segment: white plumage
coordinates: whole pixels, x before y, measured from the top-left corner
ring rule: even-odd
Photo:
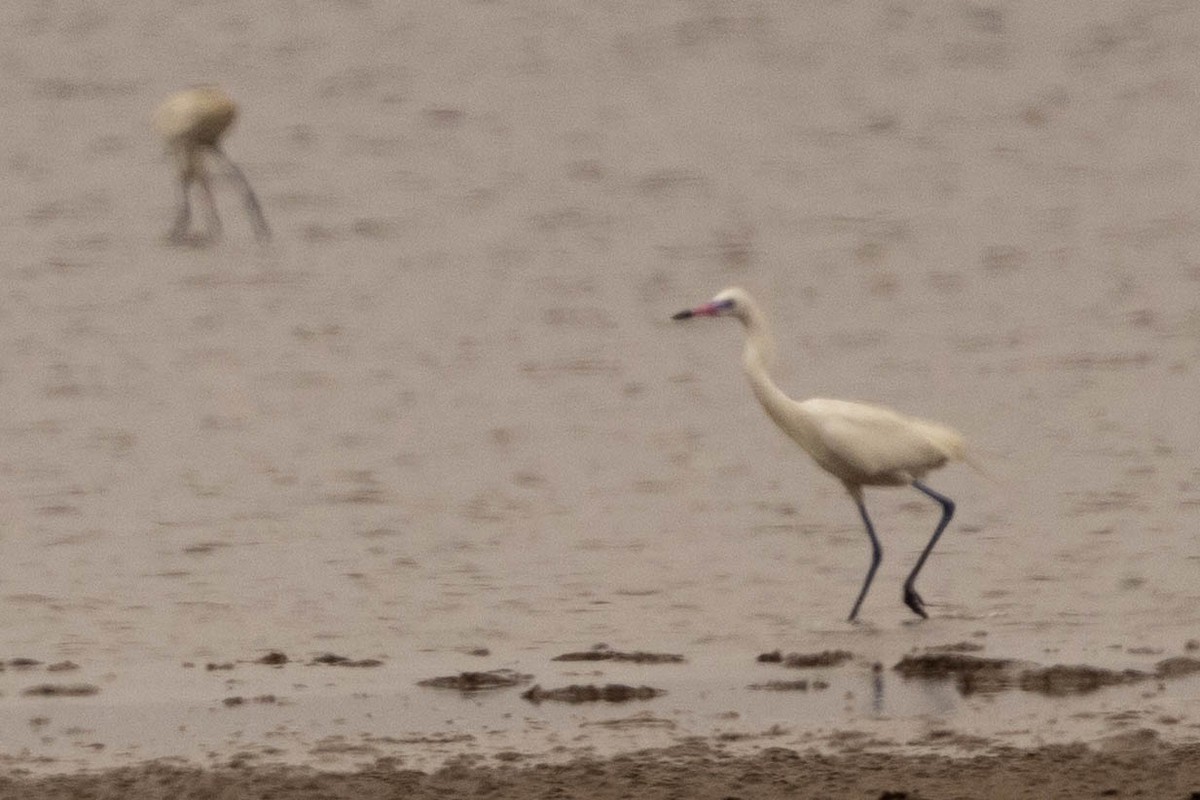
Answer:
[[[736,287],[723,290],[708,303],[676,314],[673,318],[679,320],[707,316],[733,316],[745,326],[746,339],[742,363],[755,394],[772,420],[811,456],[818,465],[841,481],[858,507],[872,545],[872,563],[850,615],[851,622],[856,619],[882,557],[882,550],[863,502],[863,486],[913,486],[942,505],[943,513],[938,525],[904,584],[904,602],[917,614],[927,619],[923,601],[915,589],[915,580],[923,564],[954,513],[954,502],[921,483],[925,474],[955,460],[966,460],[964,439],[958,432],[937,423],[910,417],[881,406],[840,400],[815,398],[799,402],[787,397],[774,383],[768,373],[773,347],[764,318],[748,292]]]
[[[205,154],[212,154],[224,163],[241,188],[245,204],[257,237],[264,240],[270,237],[270,231],[257,198],[241,170],[222,150],[220,142],[238,115],[238,107],[224,91],[214,86],[198,86],[172,94],[157,109],[154,116],[154,127],[163,138],[176,161],[179,185],[177,216],[169,234],[170,239],[177,242],[185,240],[191,217],[190,190],[193,182],[200,187],[211,217],[213,233],[219,232],[220,223],[205,162]]]

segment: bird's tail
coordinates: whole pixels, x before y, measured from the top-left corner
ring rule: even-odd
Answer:
[[[960,461],[985,478],[995,483],[1003,483],[1002,479],[990,470],[984,467],[975,455],[968,447],[966,441],[961,434],[951,428],[920,419],[926,437],[943,451],[949,460]]]
[[[957,455],[957,460],[961,461],[982,477],[995,484],[1001,484],[1005,482],[1001,477],[991,470],[984,467],[982,463],[976,458],[975,454],[968,452],[964,444]]]

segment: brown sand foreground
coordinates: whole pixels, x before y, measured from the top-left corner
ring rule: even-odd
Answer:
[[[1056,798],[1060,800],[1106,797],[1194,798],[1200,796],[1200,746],[1140,747],[1135,743],[1102,751],[1078,745],[1016,750],[969,758],[862,753],[826,756],[773,747],[750,757],[732,757],[701,745],[635,753],[604,760],[580,759],[559,765],[481,767],[455,763],[432,773],[396,769],[387,764],[353,773],[324,773],[297,767],[203,770],[157,763],[103,772],[27,780],[0,778],[0,799],[99,798],[119,797],[137,800],[164,798],[329,798],[507,798],[714,798],[886,798],[914,800],[921,798]]]

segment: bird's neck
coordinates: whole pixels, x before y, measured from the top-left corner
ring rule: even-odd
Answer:
[[[774,382],[769,372],[774,356],[774,344],[765,322],[755,308],[751,310],[743,320],[746,336],[743,354],[743,367],[756,397],[771,418],[790,434],[795,429],[796,405]],[[792,424],[786,424],[791,419]]]

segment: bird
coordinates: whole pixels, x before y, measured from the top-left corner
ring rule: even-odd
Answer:
[[[923,483],[924,475],[953,461],[971,463],[962,434],[946,426],[901,414],[883,406],[842,400],[817,398],[797,401],[787,396],[773,381],[769,372],[775,351],[765,318],[749,292],[734,286],[720,291],[708,303],[673,314],[674,321],[705,317],[731,317],[741,322],[745,332],[743,367],[755,395],[770,418],[824,470],[839,479],[858,508],[873,550],[871,563],[848,619],[855,622],[882,559],[882,548],[864,501],[864,486],[913,487],[941,505],[941,518],[904,583],[903,602],[922,619],[929,619],[924,602],[914,585],[929,555],[954,515],[955,502]]]
[[[186,240],[191,217],[190,189],[193,184],[198,184],[210,212],[213,236],[220,232],[220,223],[205,161],[206,154],[211,154],[224,163],[239,185],[257,238],[261,241],[269,239],[271,234],[257,197],[242,171],[222,150],[221,140],[238,115],[238,106],[222,89],[214,85],[199,85],[172,94],[160,104],[154,115],[154,127],[165,142],[176,163],[178,174],[178,210],[168,236],[169,241],[178,243]]]

